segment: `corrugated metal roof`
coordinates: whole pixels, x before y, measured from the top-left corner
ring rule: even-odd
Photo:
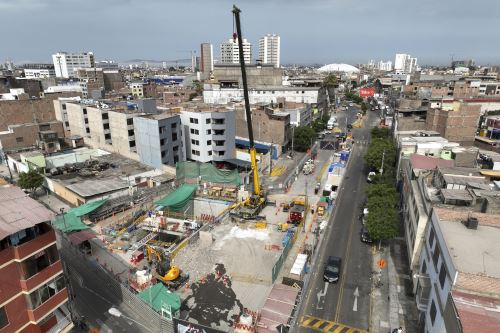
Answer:
[[[14,186],[8,187],[0,187],[0,239],[2,239],[21,230],[28,228],[40,223],[50,221],[54,216],[54,214],[40,203],[31,198],[19,188]]]

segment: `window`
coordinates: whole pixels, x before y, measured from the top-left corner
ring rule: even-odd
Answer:
[[[103,124],[103,129],[105,130],[109,130],[110,128],[110,127],[109,123],[105,123],[107,124]]]
[[[214,130],[214,135],[224,135],[225,131],[226,130]]]
[[[221,118],[223,119],[213,119],[213,123],[219,125],[221,125],[225,123],[225,119]]]
[[[50,130],[50,124],[40,124],[39,126],[39,130],[42,131],[46,131]]]
[[[127,121],[127,125],[133,125],[133,118],[128,118]]]
[[[129,142],[129,147],[132,148],[136,146],[135,140],[133,140]]]
[[[206,144],[209,145],[213,144],[212,143],[212,141],[211,140],[207,140]]]
[[[37,308],[45,302],[51,297],[60,291],[65,288],[64,275],[60,275],[54,279],[43,285],[39,288],[28,295],[27,296],[28,309],[33,310]]]
[[[426,274],[427,272],[427,265],[425,260],[424,259],[422,266],[422,271],[421,269],[422,274]]]
[[[109,118],[107,113],[102,113],[102,120],[108,120]]]
[[[429,238],[429,243],[431,250],[433,247],[435,237],[435,233],[433,228],[431,227]]]
[[[212,151],[208,151],[208,156],[212,156]]]
[[[105,140],[110,140],[111,139],[111,135],[112,134],[108,133],[106,134],[105,135]]]
[[[196,118],[190,118],[190,123],[197,124],[198,124],[198,119]]]
[[[2,329],[8,325],[9,325],[9,323],[6,312],[4,307],[3,307],[1,308],[0,309],[0,329]]]
[[[199,130],[191,128],[190,131],[191,134],[195,134],[198,135],[199,134]]]
[[[218,151],[218,155],[220,156],[224,156],[225,155],[225,151]]]
[[[211,135],[211,129],[209,129],[206,131],[207,135]]]
[[[224,146],[225,142],[226,141],[220,140],[216,140],[218,141],[215,141],[216,146]]]
[[[195,145],[199,145],[199,140],[191,139],[191,144]]]
[[[176,129],[177,127],[177,123],[172,123],[171,125],[171,129]]]
[[[437,266],[440,254],[440,251],[439,246],[436,246],[433,253],[433,261],[436,268]]]
[[[160,126],[159,129],[159,134],[162,134],[166,132],[166,127],[164,126]]]
[[[131,129],[129,130],[128,131],[128,136],[133,136],[134,135],[134,131],[135,130]]]
[[[83,114],[86,115],[87,113],[87,109],[85,108],[83,108]]]
[[[200,152],[197,150],[192,150],[192,155],[199,156],[200,156]]]
[[[179,160],[179,156],[178,155],[174,155],[174,164],[176,164]]]
[[[69,127],[69,123],[67,120],[65,123],[66,128],[67,127]]]
[[[431,321],[432,325],[434,325],[437,310],[433,299],[431,305],[430,309],[430,313]]]
[[[177,141],[178,137],[177,133],[172,133],[172,141]]]
[[[179,146],[174,146],[173,149],[174,152],[177,152],[179,150]]]
[[[19,143],[23,142],[24,140],[24,138],[22,137],[16,137],[16,142]]]
[[[165,143],[165,139],[160,139],[160,144],[162,147]]]
[[[22,271],[22,279],[26,280],[53,264],[59,260],[59,256],[56,245],[53,245],[41,251],[22,261],[21,265]]]
[[[87,118],[85,118],[84,121],[85,124],[88,124],[89,122]]]
[[[90,130],[87,126],[86,131],[87,132],[85,133],[90,134]]]
[[[446,268],[444,262],[443,264],[442,262],[441,267],[439,274],[439,279],[441,287],[442,289],[444,286],[444,285],[446,278]]]
[[[211,123],[211,119],[209,118],[206,119],[206,124],[210,124]]]
[[[67,106],[66,108],[66,104],[62,104],[62,110],[66,110]]]
[[[166,151],[162,151],[161,154],[161,156],[162,158],[166,156]]]

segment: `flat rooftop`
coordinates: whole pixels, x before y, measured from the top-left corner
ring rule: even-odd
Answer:
[[[498,246],[500,237],[500,215],[494,214],[473,213],[472,216],[477,217],[479,222],[477,230],[468,229],[463,223],[468,217],[470,213],[466,211],[462,211],[439,208],[435,208],[439,221],[439,225],[447,247],[452,259],[455,268],[460,272],[471,274],[479,274],[500,279],[500,266],[498,261],[500,257],[500,246]]]

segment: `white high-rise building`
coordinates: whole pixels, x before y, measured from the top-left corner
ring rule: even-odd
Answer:
[[[90,68],[95,67],[95,63],[94,54],[91,52],[77,53],[59,52],[52,55],[56,77],[64,78],[68,78],[76,76],[76,68]]]
[[[381,71],[391,71],[392,69],[392,61],[386,61],[388,62],[380,61],[379,61],[377,65],[377,68]]]
[[[278,68],[280,67],[280,36],[275,34],[267,34],[267,35],[259,39],[259,59],[262,64],[271,64]]]
[[[394,69],[395,71],[399,71],[407,73],[413,73],[417,68],[417,58],[412,58],[411,55],[407,54],[396,54],[395,58]]]
[[[239,60],[238,39],[234,39],[232,38],[227,41],[221,44],[221,56],[220,63],[232,63],[239,64]],[[245,64],[250,64],[251,62],[252,56],[251,43],[244,39],[243,40],[243,52]]]

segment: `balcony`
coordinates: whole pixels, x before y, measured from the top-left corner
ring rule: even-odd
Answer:
[[[21,287],[25,291],[30,291],[34,289],[43,282],[48,280],[62,271],[62,264],[60,260],[45,268],[38,273],[32,276],[26,280],[20,280]]]
[[[416,301],[417,307],[419,311],[426,311],[428,306],[430,293],[431,289],[430,280],[428,276],[429,275],[423,275],[418,277],[418,284],[416,294]]]
[[[52,312],[57,308],[68,300],[68,292],[66,287],[51,297],[37,308],[33,310],[27,310],[29,319],[37,322],[43,318],[46,314]]]
[[[14,257],[18,259],[22,259],[29,256],[38,250],[47,246],[52,243],[55,243],[56,239],[54,231],[51,229],[44,233],[18,246],[13,247],[14,251]]]
[[[14,248],[10,247],[1,251],[0,252],[0,266],[1,266],[14,259]]]

